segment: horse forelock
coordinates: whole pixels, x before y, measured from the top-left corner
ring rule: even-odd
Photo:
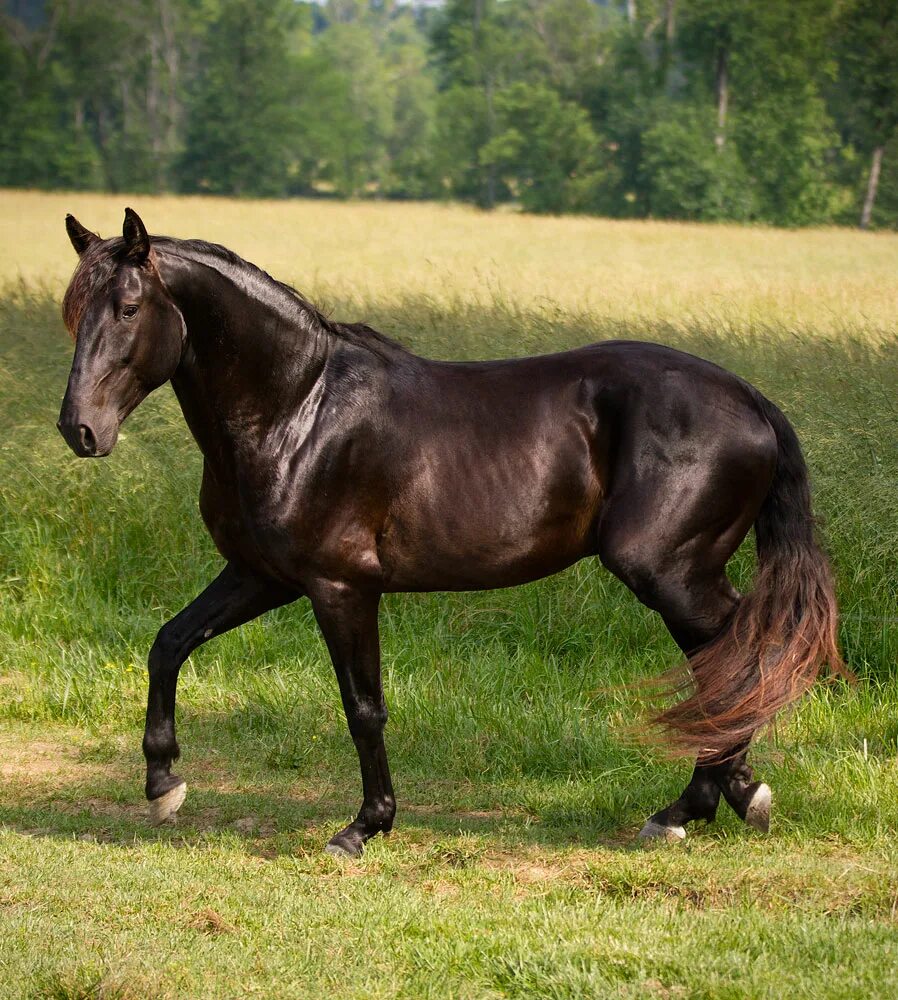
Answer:
[[[82,317],[89,304],[97,294],[107,291],[122,260],[125,249],[125,242],[121,237],[107,240],[98,241],[88,247],[80,259],[65,293],[62,304],[62,314],[65,326],[72,339],[75,340]],[[152,251],[146,266],[154,267]]]

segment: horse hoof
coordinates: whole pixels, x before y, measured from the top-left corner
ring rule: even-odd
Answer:
[[[643,846],[655,846],[660,842],[679,843],[686,839],[686,832],[683,826],[667,826],[650,819],[643,827],[639,833],[638,837]]]
[[[765,783],[760,783],[753,793],[746,810],[745,819],[746,824],[765,833],[769,832],[772,794],[769,786]]]
[[[149,821],[152,826],[158,826],[173,818],[185,800],[187,791],[186,782],[182,782],[171,789],[158,798],[150,801],[149,806]]]
[[[338,858],[353,859],[363,856],[363,847],[360,843],[356,849],[348,845],[332,840],[325,845],[325,853]]]

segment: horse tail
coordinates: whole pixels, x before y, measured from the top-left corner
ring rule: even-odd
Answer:
[[[725,758],[748,743],[755,732],[811,687],[825,663],[832,673],[854,679],[840,657],[837,644],[838,614],[830,565],[815,536],[808,472],[795,431],[781,411],[758,393],[756,399],[776,436],[778,455],[773,481],[755,522],[758,563],[754,590],[742,599],[724,631],[689,658],[691,695],[655,717],[671,737],[675,750],[702,757]]]

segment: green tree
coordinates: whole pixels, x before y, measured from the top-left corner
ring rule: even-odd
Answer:
[[[755,182],[763,219],[783,225],[817,224],[832,221],[844,193],[837,188],[835,167],[839,156],[840,139],[823,97],[824,84],[836,71],[829,40],[834,9],[833,0],[794,0],[788,5],[750,5],[740,29],[739,49],[733,63],[740,87],[735,137],[743,163]]]
[[[594,82],[586,98],[586,104],[606,154],[604,180],[596,202],[596,209],[612,216],[645,216],[650,210],[648,181],[644,169],[644,136],[655,122],[659,103],[657,73],[652,61],[652,51],[631,25],[620,19],[609,28],[611,54],[597,69]]]
[[[331,175],[338,192],[345,196],[357,195],[370,183],[376,190],[382,186],[388,170],[387,141],[393,126],[393,111],[392,88],[380,45],[372,44],[373,26],[364,21],[337,22],[321,35],[316,48],[323,60],[342,76],[342,117],[341,142],[333,150],[331,160]]]
[[[532,211],[587,211],[619,216],[755,220],[792,225],[861,219],[861,224],[898,224],[898,10],[893,0],[791,0],[786,4],[728,0],[450,0],[438,10],[401,6],[394,0],[202,0],[48,0],[42,5],[11,4],[0,21],[0,183],[26,186],[209,191],[223,194],[454,197],[488,207],[513,198]]]
[[[589,210],[598,156],[598,141],[585,110],[575,103],[563,101],[556,91],[544,86],[517,83],[498,95],[496,109],[499,126],[495,135],[480,151],[481,163],[494,167],[516,193],[523,207],[529,211],[555,213]]]
[[[868,166],[866,187],[860,216],[861,228],[867,228],[872,221],[887,147],[898,129],[898,8],[892,0],[848,0],[835,27],[840,65],[839,83],[848,99],[842,105],[848,134],[865,156]]]
[[[601,67],[613,58],[614,36],[611,26],[620,21],[605,8],[589,0],[519,0],[519,30],[528,40],[528,57],[527,80],[551,87],[568,100],[584,105]]]
[[[827,42],[833,7],[832,0],[794,0],[789,4],[745,4],[737,0],[683,0],[677,7],[676,47],[682,81],[677,98],[678,104],[715,109],[713,144],[725,162],[714,169],[702,156],[698,170],[718,175],[724,184],[716,190],[733,193],[731,183],[742,175],[750,188],[750,198],[734,200],[727,194],[722,203],[723,212],[739,219],[751,204],[752,216],[788,226],[827,221],[836,213],[840,197],[832,166],[840,141],[822,97],[822,86],[834,67]]]
[[[270,196],[282,195],[287,192],[288,178],[299,134],[293,96],[298,67],[290,52],[289,37],[299,24],[296,6],[289,0],[223,0],[208,28],[199,57],[193,96],[187,110],[185,145],[178,171],[181,182],[187,190]]]
[[[21,23],[7,17],[0,43],[0,183],[17,186],[92,188],[105,186],[106,180],[98,154],[90,136],[77,126],[71,76],[59,55],[63,9],[59,7],[53,10],[44,23],[30,31]]]
[[[66,131],[73,133],[80,148],[93,148],[101,165],[105,187],[113,189],[161,190],[172,185],[171,169],[177,151],[184,86],[183,71],[187,48],[196,37],[197,17],[187,0],[159,0],[155,4],[140,0],[59,0],[51,6],[47,29],[54,34],[51,63],[56,77],[59,108],[63,111]]]
[[[322,48],[317,45],[297,62],[295,95],[293,107],[297,128],[291,144],[290,190],[299,193],[331,191],[346,198],[362,190],[366,174],[366,130],[353,99],[350,77],[334,65]]]
[[[531,36],[522,31],[516,3],[500,4],[495,0],[450,0],[433,32],[433,49],[441,86],[439,143],[441,148],[440,168],[452,194],[470,198],[483,207],[491,207],[506,195],[492,157],[481,157],[481,150],[495,139],[498,133],[497,96],[504,87],[519,80],[532,78],[539,50]]]
[[[673,104],[665,114],[659,114],[655,123],[643,137],[643,168],[650,214],[660,218],[746,221],[756,217],[757,211],[752,184],[733,145],[721,149],[715,144],[717,120],[709,108],[699,108],[689,103]]]
[[[387,139],[388,173],[384,191],[394,196],[420,198],[439,196],[440,187],[435,155],[437,99],[435,78],[428,64],[428,43],[412,12],[406,9],[398,11],[390,20],[389,29],[385,34],[384,55],[392,105],[392,125]]]

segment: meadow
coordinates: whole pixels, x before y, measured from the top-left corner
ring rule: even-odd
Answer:
[[[0,192],[0,746],[0,994],[5,998],[269,997],[476,998],[887,998],[898,993],[898,235],[540,218],[435,205],[292,203]],[[822,532],[834,564],[842,613],[841,644],[859,683],[822,685],[756,743],[752,763],[775,793],[770,835],[748,830],[723,806],[716,824],[694,828],[683,845],[646,851],[633,845],[642,820],[681,791],[690,769],[637,739],[646,699],[634,681],[660,673],[678,655],[661,622],[594,561],[528,587],[480,594],[393,595],[384,600],[381,621],[390,754],[399,803],[396,831],[352,863],[326,856],[322,845],[358,806],[357,764],[327,656],[307,604],[283,609],[200,648],[181,671],[178,732],[190,794],[175,826],[147,826],[141,753],[146,655],[157,629],[204,587],[221,564],[196,510],[201,460],[168,387],[154,394],[129,418],[113,456],[102,462],[76,461],[53,427],[72,358],[58,306],[75,258],[62,227],[66,210],[105,235],[118,231],[129,202],[155,232],[220,241],[325,305],[338,318],[366,321],[424,354],[460,358],[529,354],[620,336],[659,341],[708,357],[747,378],[785,410],[805,445]],[[746,543],[730,566],[736,585],[749,588],[754,556]]]

